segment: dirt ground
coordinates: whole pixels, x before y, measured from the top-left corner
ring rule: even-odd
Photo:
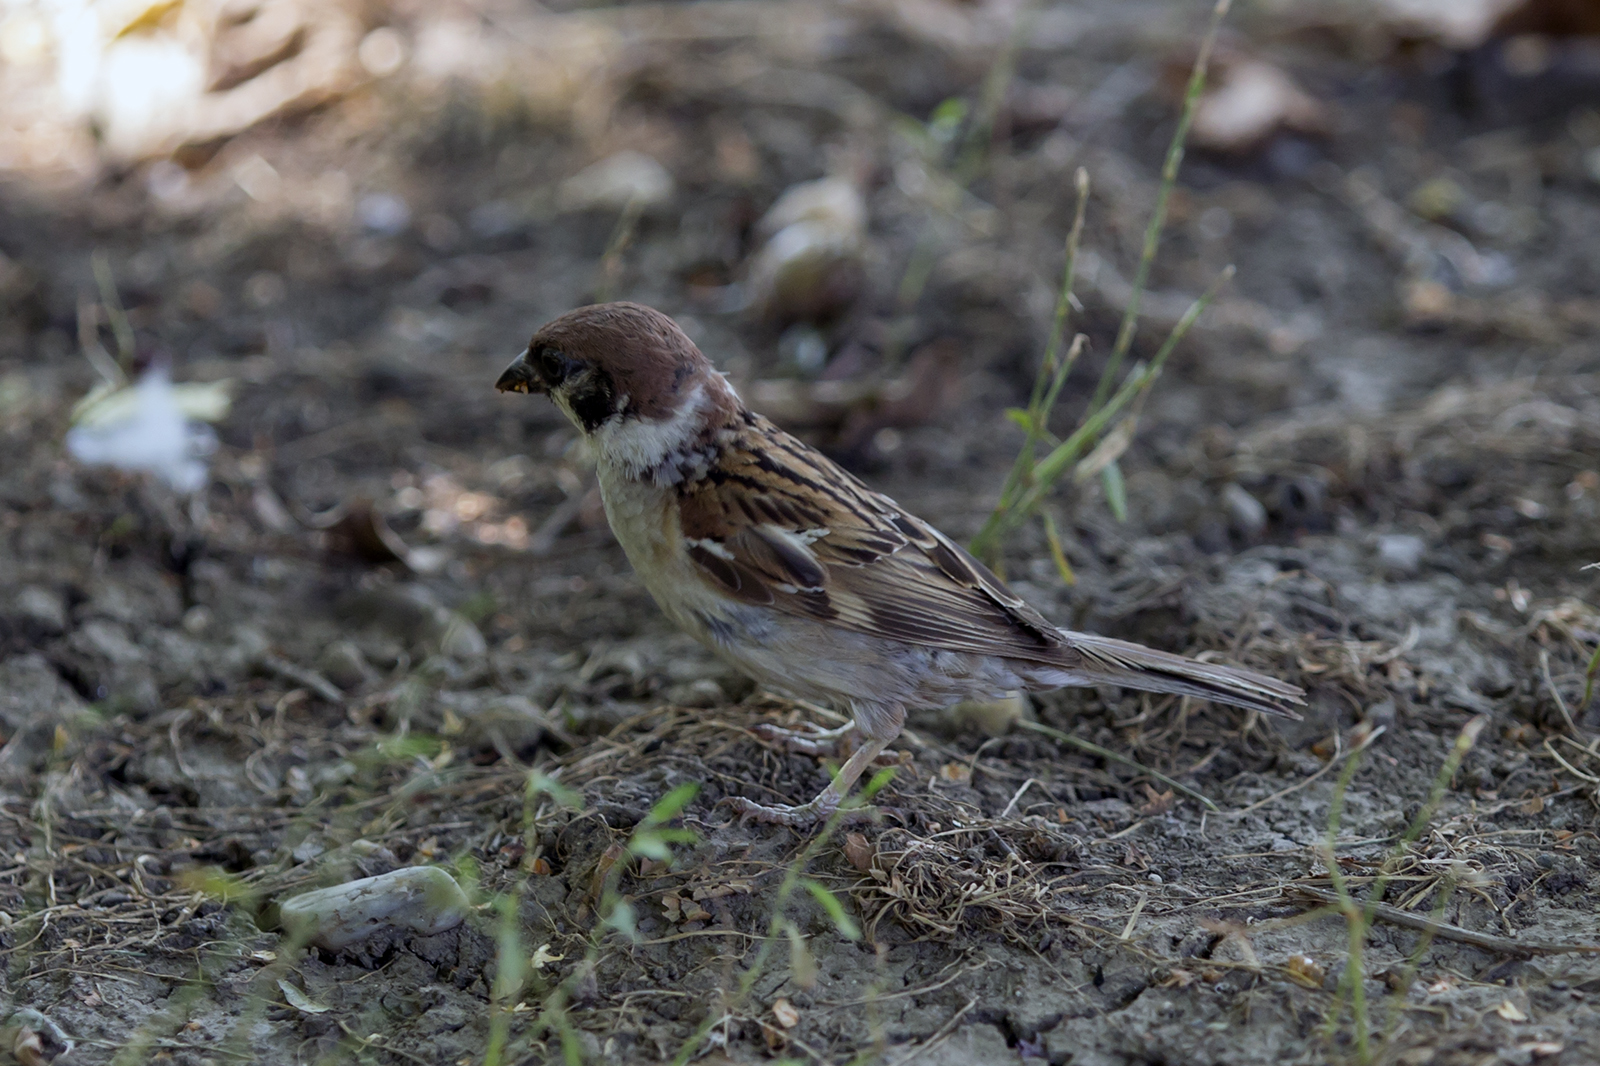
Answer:
[[[1145,358],[1226,263],[1239,273],[1173,356],[1124,455],[1128,519],[1116,521],[1094,478],[1051,498],[1076,584],[1063,582],[1037,522],[1008,541],[1003,566],[1014,587],[1060,623],[1251,665],[1307,687],[1304,722],[1104,690],[1037,695],[1027,717],[1132,759],[1108,760],[1020,724],[991,735],[970,715],[915,716],[872,818],[823,836],[733,822],[723,796],[799,803],[827,781],[825,763],[761,740],[755,722],[830,722],[733,674],[662,619],[611,538],[575,436],[543,400],[495,394],[492,381],[542,320],[604,294],[673,313],[749,398],[955,537],[977,532],[1022,437],[1002,413],[1025,400],[1048,328],[1078,165],[1093,179],[1074,325],[1092,339],[1055,422],[1071,430],[1113,342],[1176,116],[1169,65],[1184,70],[1207,13],[1198,3],[1108,0],[1034,8],[973,183],[962,191],[937,153],[941,102],[980,99],[1010,35],[1010,7],[940,1],[746,4],[654,7],[376,6],[361,17],[400,29],[411,62],[330,102],[158,161],[86,162],[82,144],[0,174],[0,926],[4,1048],[29,1061],[137,1063],[796,1062],[910,1064],[1594,1063],[1600,1060],[1600,955],[1559,949],[1600,943],[1600,712],[1583,709],[1584,671],[1599,638],[1600,432],[1600,91],[1584,40],[1557,39],[1543,69],[1512,63],[1519,38],[1468,49],[1374,44],[1373,27],[1259,3],[1233,13],[1227,55],[1271,57],[1317,102],[1320,128],[1187,157],[1132,357]],[[168,360],[175,380],[234,383],[207,487],[190,501],[144,478],[69,461],[62,444],[74,404],[97,380],[79,340],[115,342],[90,263],[106,254],[143,360]],[[746,300],[761,215],[787,187],[832,171],[863,192],[868,234],[838,312],[817,327],[764,320]],[[479,904],[462,926],[430,937],[390,930],[339,952],[294,947],[275,928],[276,905],[297,891],[418,864],[443,864]],[[619,212],[580,170],[629,150],[657,160],[672,187]],[[627,853],[663,795],[696,782],[670,861]],[[1327,902],[1336,876],[1363,893],[1387,862],[1386,909],[1362,940]],[[1482,729],[1435,808],[1428,792],[1469,721]],[[1360,997],[1340,984],[1357,945]],[[1211,811],[1140,766],[1209,797]]]

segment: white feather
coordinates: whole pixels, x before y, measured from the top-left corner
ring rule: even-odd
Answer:
[[[659,467],[671,456],[684,452],[702,431],[701,414],[706,399],[703,385],[697,384],[672,415],[664,419],[626,418],[615,416],[605,421],[596,429],[594,436],[600,458],[628,476],[638,478]]]

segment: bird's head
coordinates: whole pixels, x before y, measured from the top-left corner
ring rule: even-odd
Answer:
[[[541,327],[496,382],[497,390],[546,394],[586,438],[593,439],[603,454],[632,469],[646,469],[701,435],[709,427],[725,423],[740,409],[733,390],[677,324],[663,313],[637,303],[618,302],[587,306],[565,313]]]

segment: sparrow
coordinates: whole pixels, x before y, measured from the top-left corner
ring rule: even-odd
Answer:
[[[901,731],[907,712],[1026,690],[1105,685],[1190,696],[1291,718],[1304,693],[1298,687],[1251,671],[1189,659],[1121,640],[1056,628],[957,543],[743,404],[732,386],[670,317],[645,305],[619,302],[581,307],[542,326],[495,383],[499,391],[545,394],[590,443],[608,523],[642,582],[671,621],[737,668],[777,691],[849,709],[862,740],[825,789],[803,806],[765,806],[737,796],[726,801],[747,818],[801,827],[829,818],[864,771]]]

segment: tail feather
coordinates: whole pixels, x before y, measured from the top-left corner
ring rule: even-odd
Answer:
[[[1190,696],[1298,720],[1301,716],[1292,707],[1305,704],[1303,689],[1256,672],[1229,666],[1198,661],[1124,641],[1086,633],[1065,632],[1070,647],[1081,655],[1081,660],[1070,669],[1039,668],[1038,681],[1053,685],[1114,685],[1137,690]]]

